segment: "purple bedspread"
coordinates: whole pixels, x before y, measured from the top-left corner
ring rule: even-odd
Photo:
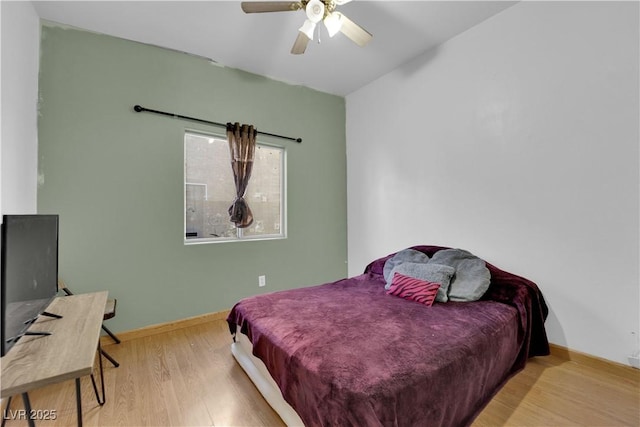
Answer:
[[[524,366],[528,356],[549,354],[544,325],[547,309],[541,294],[532,282],[488,265],[492,275],[491,285],[482,301],[437,303],[430,307],[385,294],[382,273],[385,257],[371,263],[362,275],[319,286],[283,291],[247,298],[235,305],[227,319],[232,333],[236,333],[237,324],[253,343],[253,354],[262,360],[282,392],[284,398],[296,411],[307,426],[468,426],[504,383]],[[441,247],[421,246],[416,248],[430,255]]]

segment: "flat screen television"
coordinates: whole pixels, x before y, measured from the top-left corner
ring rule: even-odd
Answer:
[[[57,293],[58,261],[58,215],[2,215],[0,256],[1,270],[1,355],[4,356],[15,343],[24,335],[33,335],[26,330],[43,313]],[[35,333],[40,336],[48,333]]]

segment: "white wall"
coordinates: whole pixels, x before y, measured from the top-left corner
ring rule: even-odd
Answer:
[[[35,213],[37,208],[37,113],[40,22],[31,2],[21,1],[0,1],[1,25],[1,69],[0,88],[1,92],[0,177],[0,213]]]
[[[541,288],[552,311],[546,325],[551,342],[622,363],[638,348],[639,310],[639,207],[638,2],[522,2],[421,56],[347,97],[349,275],[360,274],[368,261],[413,244],[435,244],[468,249],[497,266],[535,281]]]

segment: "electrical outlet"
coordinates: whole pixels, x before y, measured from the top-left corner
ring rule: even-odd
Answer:
[[[260,275],[258,278],[258,283],[259,287],[263,287],[266,286],[266,276],[264,275]]]

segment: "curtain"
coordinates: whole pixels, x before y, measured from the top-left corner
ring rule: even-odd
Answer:
[[[250,179],[253,165],[255,148],[255,142],[257,131],[252,125],[227,123],[227,135],[231,158],[231,164],[234,177],[236,192],[236,197],[232,204],[228,210],[231,222],[235,223],[236,227],[241,228],[249,227],[253,221],[253,215],[249,206],[244,198]]]

